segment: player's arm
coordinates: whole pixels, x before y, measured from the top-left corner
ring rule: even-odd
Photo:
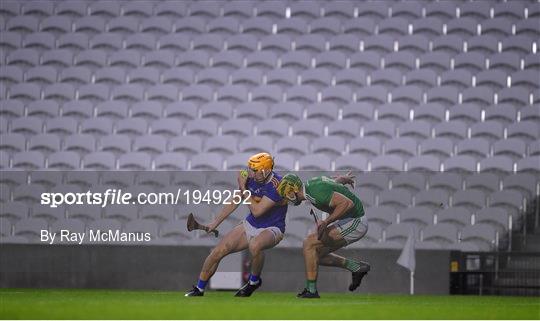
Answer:
[[[215,218],[213,222],[208,226],[210,231],[214,230],[229,216],[237,209],[240,204],[236,204],[236,202],[230,202],[230,204],[225,204],[222,208],[220,212]]]
[[[354,189],[355,180],[355,176],[351,174],[353,172],[349,171],[346,175],[333,176],[334,181],[340,184],[345,185],[352,185],[350,186]]]
[[[329,206],[332,210],[332,213],[330,213],[329,217],[325,220],[327,224],[329,224],[339,219],[345,215],[352,207],[353,209],[354,203],[350,199],[341,194],[337,192],[333,192],[333,194],[330,201]]]
[[[260,201],[256,203],[254,202],[249,202],[248,206],[251,212],[255,217],[259,217],[263,215],[269,210],[277,204],[273,200],[266,196],[263,196]]]

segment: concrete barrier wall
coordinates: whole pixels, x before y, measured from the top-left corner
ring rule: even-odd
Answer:
[[[40,245],[1,244],[0,249],[0,287],[45,288],[107,288],[130,289],[185,290],[195,283],[203,260],[211,250],[207,247],[155,246]],[[367,261],[371,264],[372,270],[365,279],[360,289],[361,293],[409,293],[409,272],[395,263],[400,251],[375,249],[367,250],[349,249],[339,252],[343,255]],[[301,249],[291,249],[282,248],[267,251],[265,266],[262,277],[264,281],[263,291],[299,291],[304,287],[305,279],[303,270],[304,266]],[[450,255],[449,251],[437,251],[417,250],[416,257],[417,265],[415,281],[415,289],[417,294],[449,294],[449,275]],[[342,292],[346,290],[350,281],[350,273],[334,268],[321,267],[318,288],[324,292]]]

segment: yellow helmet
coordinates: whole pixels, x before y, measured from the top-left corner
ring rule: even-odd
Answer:
[[[268,153],[264,152],[253,155],[249,158],[248,163],[248,168],[255,171],[263,170],[268,172],[269,171],[273,170],[274,165],[274,161],[272,156]]]

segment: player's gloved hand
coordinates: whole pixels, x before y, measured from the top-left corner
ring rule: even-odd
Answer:
[[[331,177],[337,182],[344,185],[351,185],[351,186],[354,190],[355,179],[355,175],[352,175],[352,172],[350,171],[345,175],[335,176]]]
[[[327,227],[327,222],[323,220],[321,221],[319,221],[317,225],[317,239],[320,240],[321,240]]]

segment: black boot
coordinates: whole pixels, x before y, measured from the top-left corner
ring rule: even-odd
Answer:
[[[349,286],[349,291],[353,291],[357,289],[361,283],[362,279],[366,276],[370,269],[370,265],[364,262],[360,263],[364,265],[359,271],[355,272],[352,272],[352,281],[350,285]]]
[[[297,298],[308,298],[306,299],[320,298],[320,297],[317,290],[315,293],[310,292],[307,288],[303,288],[305,289],[300,293],[297,294]]]
[[[204,291],[200,291],[196,286],[193,286],[193,289],[187,292],[186,292],[184,296],[188,297],[195,296],[204,296]]]
[[[259,279],[259,282],[256,284],[252,284],[248,281],[245,285],[240,288],[235,295],[237,297],[250,297],[255,290],[259,288],[262,284],[262,279]]]

